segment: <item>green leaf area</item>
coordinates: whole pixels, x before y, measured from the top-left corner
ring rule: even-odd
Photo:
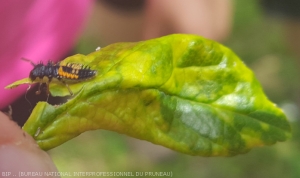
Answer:
[[[189,155],[212,156],[230,156],[247,152],[253,147],[273,144],[278,141],[284,141],[291,136],[290,126],[282,110],[268,100],[253,73],[231,50],[216,42],[192,35],[177,34],[135,43],[121,43],[113,44],[87,55],[78,54],[64,59],[61,64],[69,62],[79,63],[90,66],[94,70],[98,71],[96,77],[92,79],[68,84],[75,95],[64,104],[53,106],[45,102],[39,102],[23,128],[34,137],[41,148],[47,150],[57,146],[71,139],[88,130],[103,129],[114,131],[140,139],[149,141]],[[69,95],[67,88],[59,82],[51,82],[50,87],[51,94],[55,96],[62,96]]]

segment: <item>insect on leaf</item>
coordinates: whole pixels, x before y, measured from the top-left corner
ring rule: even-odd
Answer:
[[[230,156],[246,152],[254,147],[273,144],[278,141],[284,141],[291,136],[290,126],[284,113],[265,96],[261,86],[250,69],[229,49],[216,42],[192,35],[176,34],[137,43],[119,43],[110,45],[88,55],[76,55],[66,58],[63,62],[82,63],[97,71],[97,76],[93,79],[70,84],[70,88],[75,93],[74,97],[64,104],[57,106],[52,106],[45,102],[39,102],[23,128],[34,137],[41,148],[47,151],[71,139],[88,130],[103,129],[110,130],[161,145],[180,152],[192,155],[209,156]],[[63,96],[68,94],[67,88],[58,83],[50,83],[50,91],[52,95]]]

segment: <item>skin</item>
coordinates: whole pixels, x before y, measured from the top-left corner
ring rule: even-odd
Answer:
[[[149,39],[165,35],[172,33],[184,33],[195,34],[211,39],[219,41],[223,41],[227,37],[231,30],[233,7],[232,0],[191,0],[187,1],[177,0],[149,0],[146,1],[145,24],[143,34],[145,39]]]
[[[6,115],[0,111],[0,166],[0,173],[6,172],[11,175],[7,177],[14,177],[12,176],[18,177],[23,170],[25,173],[30,172],[57,172],[57,170],[49,155],[45,152],[40,149],[32,137],[25,132],[13,121]],[[44,176],[49,177],[50,176]]]
[[[232,0],[146,0],[144,8],[131,12],[119,10],[118,8],[109,7],[109,9],[105,3],[96,3],[89,19],[87,27],[84,32],[83,39],[91,41],[96,45],[104,46],[118,42],[129,42],[145,40],[159,37],[175,33],[179,33],[194,34],[218,41],[225,41],[231,30],[234,4]]]

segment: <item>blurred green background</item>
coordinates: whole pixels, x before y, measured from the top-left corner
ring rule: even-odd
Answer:
[[[194,157],[175,152],[166,148],[143,141],[135,139],[109,131],[100,130],[87,132],[72,140],[56,148],[52,149],[49,153],[53,159],[59,171],[64,172],[101,172],[114,171],[119,172],[123,171],[142,172],[172,172],[175,178],[189,177],[193,178],[200,177],[235,178],[265,178],[269,177],[276,178],[300,178],[300,158],[299,105],[299,97],[300,93],[299,80],[299,74],[297,67],[297,60],[300,60],[296,55],[292,53],[287,44],[284,34],[284,24],[279,20],[266,17],[257,1],[249,0],[235,0],[234,22],[231,36],[223,43],[233,50],[255,73],[257,77],[262,84],[267,96],[274,102],[284,109],[291,123],[293,130],[293,137],[289,140],[285,142],[266,147],[256,148],[246,154],[233,157],[217,158],[212,158]],[[78,45],[78,52],[86,54],[98,47],[92,42],[82,39]]]

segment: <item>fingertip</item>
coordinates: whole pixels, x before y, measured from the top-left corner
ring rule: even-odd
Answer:
[[[0,112],[0,166],[0,172],[10,172],[15,175],[11,176],[20,176],[19,173],[22,172],[49,172],[49,171],[53,172],[57,172],[57,170],[49,155],[38,147],[38,146],[32,137],[24,131],[13,121],[9,117],[4,114]]]

